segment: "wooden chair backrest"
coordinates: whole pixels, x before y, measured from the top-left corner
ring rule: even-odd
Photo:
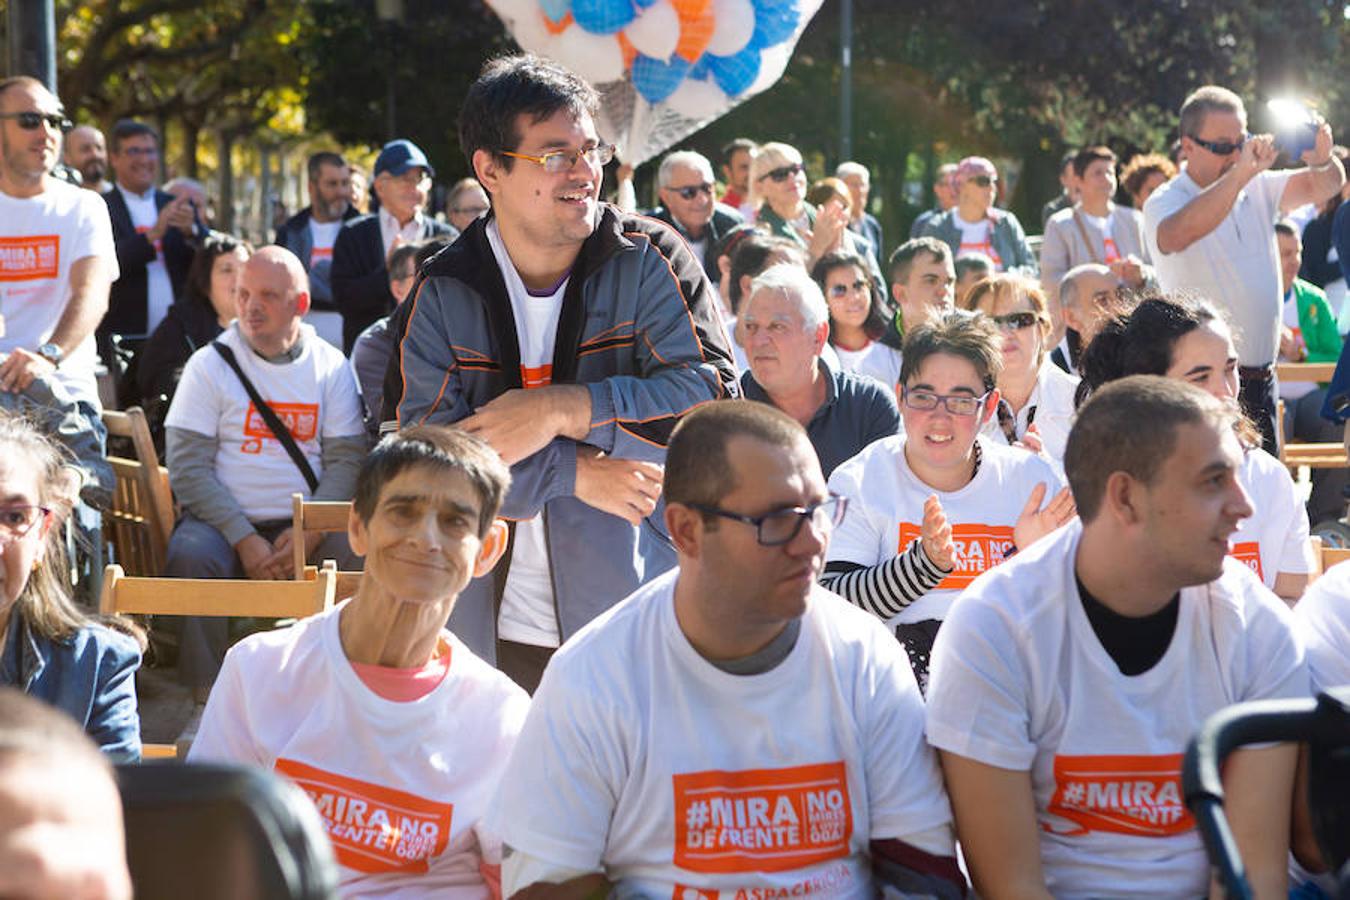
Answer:
[[[1350,560],[1350,548],[1334,548],[1324,546],[1321,551],[1321,571],[1324,573],[1336,564]]]
[[[305,541],[306,534],[321,533],[346,533],[352,504],[348,501],[306,501],[301,493],[292,493],[293,507],[293,570],[297,580],[306,578]],[[354,574],[359,577],[359,573],[340,572],[339,577]]]
[[[1336,363],[1277,363],[1276,368],[1277,379],[1282,382],[1328,382],[1332,380]]]
[[[116,477],[112,508],[105,513],[104,526],[114,547],[117,561],[135,576],[153,576],[163,572],[169,539],[174,523],[173,503],[166,469],[159,465],[145,415],[138,406],[125,411],[104,410],[103,420],[109,434],[129,439],[135,449],[136,459],[108,456]]]
[[[301,618],[331,608],[335,600],[337,576],[336,563],[327,559],[310,581],[209,579],[186,579],[126,576],[119,565],[109,565],[105,571],[99,607],[102,615],[129,614],[256,617],[271,618]]]

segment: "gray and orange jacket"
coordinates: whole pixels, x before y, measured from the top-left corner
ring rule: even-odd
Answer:
[[[669,436],[681,416],[704,402],[737,396],[736,372],[712,284],[677,232],[664,224],[601,204],[599,224],[580,250],[564,294],[552,365],[551,383],[585,384],[590,391],[592,427],[584,442],[616,457],[663,462]],[[390,327],[399,337],[398,381],[389,380],[385,410],[397,409],[398,425],[457,422],[503,392],[523,387],[518,342],[510,300],[486,234],[484,217],[423,266],[403,314]],[[512,484],[500,514],[511,521],[544,516],[559,634],[563,640],[647,581],[675,565],[675,555],[662,527],[660,506],[639,528],[575,499],[576,441],[558,437],[542,450],[512,467]],[[450,620],[450,628],[483,659],[494,660],[497,615],[510,552],[492,573],[471,583],[460,596]]]

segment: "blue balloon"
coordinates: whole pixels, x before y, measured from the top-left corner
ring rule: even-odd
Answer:
[[[747,47],[761,50],[777,45],[790,38],[795,31],[800,21],[800,13],[794,0],[751,0],[755,11],[755,29]]]
[[[752,85],[759,73],[761,62],[760,51],[751,45],[737,53],[728,57],[705,55],[703,59],[707,62],[708,68],[720,88],[729,96],[738,96]]]
[[[546,17],[551,21],[555,23],[560,22],[566,15],[570,9],[571,0],[539,0],[539,4]]]
[[[698,60],[691,69],[687,77],[692,80],[705,80],[710,77],[711,72],[709,58],[710,57],[706,54],[700,56]]]
[[[690,64],[676,54],[667,63],[638,53],[632,65],[631,78],[636,90],[649,103],[654,105],[667,99],[678,87],[690,70]]]
[[[612,34],[620,31],[636,18],[637,11],[632,0],[572,0],[572,14],[576,23],[587,31],[598,34]]]
[[[644,9],[651,6],[655,4],[659,0],[635,0],[638,6]]]

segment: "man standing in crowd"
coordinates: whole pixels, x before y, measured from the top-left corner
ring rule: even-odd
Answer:
[[[489,824],[509,848],[502,867],[504,896],[578,897],[608,894],[654,897],[880,896],[881,884],[899,897],[964,897],[964,879],[957,866],[948,806],[932,750],[923,741],[924,707],[904,654],[881,624],[817,585],[831,531],[845,515],[844,501],[829,494],[803,427],[778,410],[756,403],[714,403],[687,416],[675,430],[667,457],[665,522],[678,553],[678,568],[647,584],[570,641],[551,661],[500,785]]]
[[[395,246],[451,233],[448,226],[424,215],[434,172],[424,152],[410,140],[400,139],[385,144],[375,163],[373,188],[380,205],[377,212],[345,223],[338,233],[332,252],[331,285],[333,300],[343,319],[343,352],[349,352],[357,336],[369,325],[392,310],[394,301],[388,287],[387,258]]]
[[[855,233],[865,238],[870,244],[878,266],[884,265],[885,259],[884,239],[880,222],[866,210],[870,192],[870,171],[860,163],[850,161],[842,163],[837,167],[835,175],[847,185],[850,192],[852,202],[850,208],[851,216],[848,228]]]
[[[311,309],[308,320],[325,339],[340,346],[342,331],[342,317],[334,303],[330,280],[334,244],[343,223],[359,215],[351,202],[351,171],[342,156],[330,151],[321,151],[310,156],[307,165],[310,205],[293,216],[278,230],[275,243],[289,250],[297,256],[308,273],[311,293]]]
[[[1231,316],[1239,354],[1242,408],[1261,430],[1266,451],[1277,453],[1275,424],[1276,392],[1274,365],[1278,351],[1282,293],[1278,250],[1272,225],[1280,213],[1308,203],[1322,203],[1340,189],[1346,177],[1340,161],[1334,157],[1332,131],[1324,122],[1318,126],[1314,147],[1301,155],[1306,169],[1268,172],[1279,152],[1270,134],[1248,136],[1246,112],[1241,98],[1225,88],[1211,85],[1197,89],[1184,101],[1180,116],[1181,147],[1185,162],[1179,175],[1153,192],[1144,206],[1145,235],[1161,288],[1169,292],[1190,290],[1219,304]]]
[[[598,202],[604,166],[614,153],[595,133],[596,92],[575,74],[545,59],[523,54],[491,61],[467,94],[460,116],[460,145],[492,201],[492,215],[474,222],[453,246],[427,262],[413,291],[400,348],[402,396],[386,399],[386,411],[396,409],[400,427],[418,423],[455,423],[487,440],[514,469],[503,515],[516,521],[503,579],[474,580],[456,606],[450,626],[470,647],[532,691],[554,649],[586,623],[674,562],[672,550],[650,517],[660,491],[660,466],[671,430],[682,415],[701,403],[736,394],[735,371],[716,307],[716,294],[682,239],[666,225]]]
[[[954,181],[957,165],[953,163],[938,166],[932,188],[937,206],[921,213],[912,223],[909,235],[911,239],[918,237],[929,220],[956,205],[956,192]]]
[[[198,211],[187,194],[177,197],[155,188],[160,150],[158,134],[146,124],[126,119],[116,123],[111,134],[111,162],[116,185],[104,195],[112,225],[120,274],[112,287],[107,314],[97,329],[100,341],[106,342],[112,334],[147,335],[153,332],[181,291],[194,254],[193,241],[197,234]]]
[[[894,392],[873,378],[842,370],[837,363],[821,356],[829,335],[829,310],[816,282],[797,264],[773,266],[755,279],[737,324],[738,336],[751,366],[742,376],[742,394],[748,399],[771,404],[805,427],[825,477],[872,442],[898,433],[901,423]]]
[[[911,239],[895,250],[889,261],[890,279],[890,293],[896,308],[895,329],[902,338],[933,317],[953,308],[955,273],[951,250],[945,242],[930,237]]]
[[[715,284],[720,278],[716,257],[716,248],[731,229],[743,223],[744,219],[736,208],[714,201],[715,184],[711,164],[705,157],[694,151],[678,151],[665,156],[657,172],[661,205],[651,212],[652,216],[675,227],[704,268],[709,279]]]
[[[169,542],[165,574],[171,577],[293,579],[291,494],[299,492],[308,499],[348,500],[367,444],[355,379],[345,358],[301,321],[309,305],[307,280],[301,261],[282,247],[264,247],[247,260],[237,294],[238,317],[213,345],[202,347],[189,359],[166,419],[166,447],[171,486],[184,511]],[[225,619],[188,619],[184,626],[179,677],[203,696],[215,678],[229,641]],[[271,408],[277,425],[289,436],[289,447],[252,399],[255,395]],[[344,543],[329,538],[323,558],[349,558]],[[320,546],[318,534],[306,548],[308,556]]]
[[[1059,181],[1062,188],[1061,193],[1051,200],[1044,204],[1041,214],[1043,229],[1047,224],[1051,217],[1063,210],[1072,207],[1079,199],[1079,186],[1074,165],[1074,161],[1077,155],[1077,151],[1071,149],[1063,155],[1059,172]]]
[[[96,127],[88,125],[80,125],[71,130],[66,136],[63,154],[63,163],[81,174],[83,187],[102,194],[112,187],[106,180],[108,164],[104,135]]]
[[[754,216],[749,199],[750,188],[749,184],[751,163],[758,148],[756,143],[746,138],[736,138],[722,148],[722,173],[727,185],[727,189],[721,198],[722,203],[737,210],[746,221],[752,221]]]
[[[1236,411],[1192,385],[1159,376],[1134,376],[1106,386],[1080,410],[1066,449],[1065,466],[1081,521],[1069,524],[976,581],[954,606],[936,642],[928,699],[927,738],[940,752],[966,863],[981,896],[1066,897],[1134,896],[1199,898],[1210,894],[1210,866],[1181,790],[1180,766],[1187,743],[1210,714],[1239,701],[1306,696],[1309,684],[1302,646],[1293,636],[1290,611],[1241,562],[1228,557],[1229,539],[1253,509],[1237,478],[1244,452],[1234,430]],[[1279,745],[1238,750],[1225,763],[1226,809],[1256,897],[1284,899],[1296,746]]]
[[[97,421],[100,408],[95,378],[96,353],[92,334],[108,307],[109,287],[119,272],[107,207],[96,194],[78,189],[49,175],[59,157],[63,129],[70,127],[59,100],[35,79],[21,76],[0,81],[0,272],[0,314],[4,314],[0,351],[7,355],[0,364],[0,390],[22,393],[36,378],[50,378],[61,383],[80,404],[91,421]]]

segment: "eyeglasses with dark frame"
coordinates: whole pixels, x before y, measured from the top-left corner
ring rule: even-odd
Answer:
[[[978,186],[984,188],[997,184],[997,177],[987,175],[979,174],[970,177],[969,181]]]
[[[0,505],[0,538],[15,539],[25,536],[39,523],[52,515],[52,511],[49,507],[27,504]]]
[[[711,197],[713,195],[714,185],[706,182],[701,184],[678,187],[671,187],[667,188],[686,201],[692,201],[701,194],[705,194]]]
[[[602,143],[592,147],[579,150],[558,150],[536,156],[509,151],[500,151],[501,155],[529,161],[540,165],[546,173],[556,175],[571,171],[579,159],[584,157],[590,165],[600,168],[612,161],[615,155],[615,145]]]
[[[1243,132],[1236,142],[1228,141],[1208,141],[1193,135],[1189,138],[1199,146],[1218,156],[1227,156],[1242,149],[1246,142],[1252,135],[1248,132]]]
[[[941,404],[951,415],[968,417],[978,415],[989,395],[988,392],[977,397],[968,395],[943,395],[927,390],[902,387],[902,400],[907,407],[920,411],[933,411]]]
[[[31,131],[36,130],[44,123],[63,134],[67,133],[74,128],[74,123],[63,113],[44,113],[33,111],[0,114],[0,119],[9,119],[17,121],[20,128]]]
[[[776,168],[762,175],[759,180],[770,179],[776,182],[782,182],[804,171],[804,165],[797,163]]]
[[[1036,312],[1026,311],[1019,311],[1007,314],[990,316],[990,318],[1001,331],[1019,331],[1033,326],[1040,320]]]
[[[754,526],[758,543],[763,546],[781,546],[790,543],[798,534],[803,524],[809,520],[818,531],[835,528],[842,522],[848,505],[848,498],[832,493],[828,499],[807,507],[798,507],[776,510],[761,516],[753,517],[730,512],[711,505],[692,503],[686,505],[706,515],[716,516]]]

